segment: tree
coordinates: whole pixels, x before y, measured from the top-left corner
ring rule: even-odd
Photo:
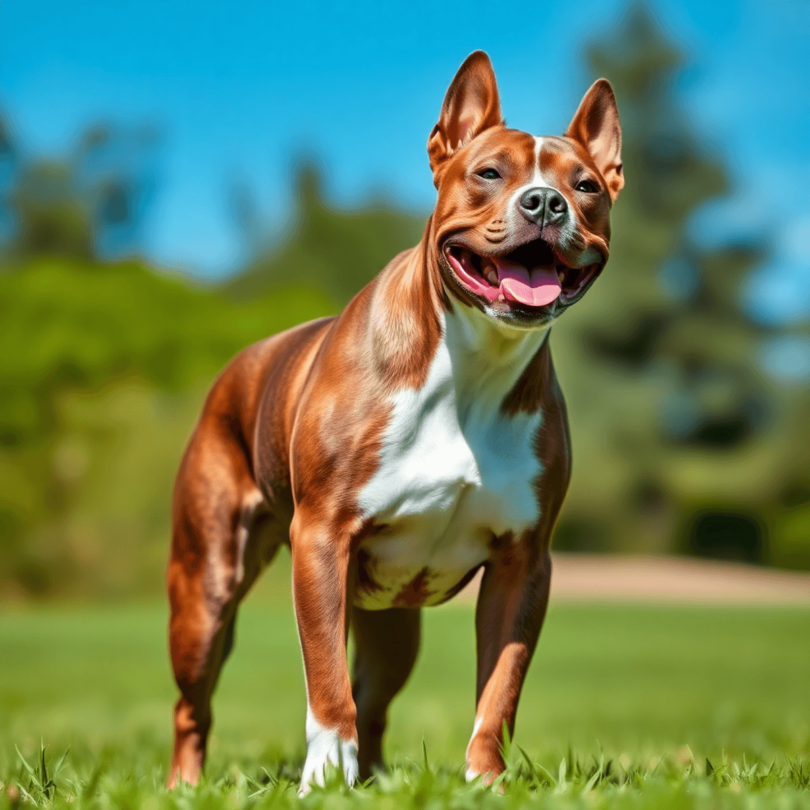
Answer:
[[[414,245],[420,240],[426,219],[399,211],[391,205],[380,203],[355,210],[341,211],[328,206],[323,198],[319,172],[313,164],[304,163],[299,167],[295,192],[296,215],[293,227],[282,245],[269,247],[257,239],[251,246],[254,252],[244,272],[234,278],[227,288],[229,294],[240,301],[266,295],[269,291],[294,284],[307,286],[324,291],[339,305],[344,305],[384,267],[397,253]],[[243,191],[239,210],[252,211],[253,207],[244,201]],[[245,230],[255,234],[258,228],[253,224]],[[255,223],[255,215],[244,216],[249,223]]]
[[[109,258],[131,254],[138,249],[147,204],[156,189],[156,155],[160,140],[158,131],[148,126],[126,127],[95,125],[83,132],[75,149],[60,157],[34,158],[24,152],[0,114],[0,234],[7,259],[23,260],[28,257],[46,255],[88,259],[98,256]]]
[[[617,94],[624,133],[623,154],[627,183],[614,209],[612,254],[609,265],[589,296],[555,328],[554,344],[573,422],[575,457],[573,484],[559,534],[562,546],[664,551],[679,549],[759,561],[768,559],[767,539],[781,489],[795,489],[798,468],[777,436],[787,406],[785,395],[757,364],[758,348],[774,331],[760,324],[744,306],[741,294],[746,277],[765,254],[761,244],[729,244],[709,250],[690,241],[687,227],[699,206],[729,191],[728,175],[718,159],[705,151],[674,96],[674,82],[683,57],[663,38],[644,6],[635,6],[613,38],[587,52],[593,73],[609,77]]]

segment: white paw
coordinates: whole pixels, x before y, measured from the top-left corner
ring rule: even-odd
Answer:
[[[342,766],[346,782],[350,787],[356,782],[358,775],[357,744],[354,740],[342,740],[336,730],[323,727],[314,717],[308,708],[306,724],[307,754],[298,796],[306,795],[314,784],[323,786],[326,768],[331,765],[337,767]]]

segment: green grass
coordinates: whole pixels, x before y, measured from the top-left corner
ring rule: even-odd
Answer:
[[[426,611],[423,647],[415,675],[392,709],[387,751],[393,770],[375,785],[348,792],[337,784],[309,796],[307,807],[467,807],[810,808],[810,611],[782,609],[553,605],[524,690],[503,795],[462,782],[463,760],[474,712],[474,638],[471,606],[454,604]],[[285,807],[296,803],[295,787],[303,757],[305,702],[300,653],[290,605],[265,596],[247,602],[240,618],[235,652],[225,671],[215,701],[215,723],[206,778],[199,788],[166,793],[162,786],[170,747],[170,707],[175,695],[166,656],[164,608],[157,606],[7,610],[0,620],[0,807],[31,804],[79,807]]]

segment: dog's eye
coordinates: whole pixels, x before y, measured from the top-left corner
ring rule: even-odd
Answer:
[[[496,180],[501,178],[500,174],[496,170],[491,168],[488,168],[478,172],[478,176],[484,179],[489,180]]]
[[[578,183],[575,188],[578,191],[585,193],[597,193],[599,189],[596,184],[591,181],[587,180],[583,180]]]

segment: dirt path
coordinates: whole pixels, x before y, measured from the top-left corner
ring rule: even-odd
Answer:
[[[810,605],[810,573],[763,568],[741,564],[672,557],[635,556],[553,553],[552,601],[598,601],[739,604]],[[478,589],[478,577],[465,590],[465,596],[474,599]]]

